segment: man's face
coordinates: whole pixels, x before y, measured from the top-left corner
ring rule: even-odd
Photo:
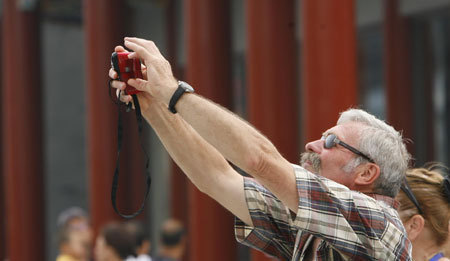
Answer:
[[[309,171],[325,177],[339,183],[351,188],[354,186],[355,173],[346,171],[344,169],[349,162],[357,156],[347,149],[339,145],[328,149],[324,148],[324,140],[319,139],[308,143],[305,147],[306,152],[302,154],[301,161],[301,165]],[[352,146],[358,149],[359,132],[363,127],[363,125],[359,123],[345,123],[347,124],[338,125],[326,131],[323,135],[325,136],[331,133],[336,135],[339,139]]]

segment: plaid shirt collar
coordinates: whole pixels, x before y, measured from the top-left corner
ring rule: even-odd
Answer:
[[[375,200],[384,202],[385,203],[390,207],[396,210],[398,210],[399,206],[400,206],[400,202],[391,197],[379,194],[373,193],[362,193],[364,194],[375,199]]]

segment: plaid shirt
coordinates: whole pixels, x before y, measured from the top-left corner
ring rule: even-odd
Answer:
[[[320,238],[321,242],[316,253],[317,260],[411,260],[411,242],[406,238],[406,233],[396,210],[399,203],[390,197],[374,194],[365,194],[350,190],[346,187],[323,177],[312,174],[300,166],[294,165],[299,200],[297,213],[292,212],[268,190],[251,178],[245,178],[244,187],[247,204],[254,227],[247,226],[236,217],[235,230],[237,240],[242,243],[283,260],[303,260],[308,249],[312,244],[315,238]]]

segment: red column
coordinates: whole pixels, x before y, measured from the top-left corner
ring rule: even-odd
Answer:
[[[281,153],[291,162],[298,162],[299,157],[298,100],[297,77],[297,55],[295,35],[295,1],[291,0],[286,1],[252,0],[247,2],[247,22],[248,46],[247,51],[248,99],[249,119],[252,124],[271,140]],[[260,251],[252,251],[252,260],[269,260]]]
[[[231,105],[231,62],[230,13],[230,2],[226,0],[215,1],[203,0],[191,0],[186,2],[187,32],[188,47],[187,56],[187,69],[186,73],[187,79],[196,89],[198,93],[228,107]],[[232,215],[213,200],[190,185],[190,214],[189,235],[190,251],[189,260],[236,260],[236,252],[233,225],[234,220]]]
[[[0,223],[0,242],[7,242],[5,241],[6,227],[6,213],[5,204],[4,202],[6,198],[5,195],[7,193],[2,193],[0,196],[0,216],[1,214]],[[6,253],[6,245],[7,244],[4,243],[0,244],[0,260],[4,260],[7,258]],[[3,169],[1,169],[0,172],[0,188],[4,189],[3,174]],[[4,165],[3,160],[1,160],[0,163],[2,166]],[[0,153],[0,159],[2,159],[2,155]],[[2,135],[2,133],[0,133],[0,138]],[[0,120],[1,122],[1,117]]]
[[[2,216],[0,219],[0,240],[1,242],[5,242],[6,236],[5,238],[6,230],[6,219],[5,215],[6,215],[4,202],[5,198],[4,193],[0,196],[0,215]],[[5,260],[7,259],[6,252],[6,245],[7,244],[4,243],[0,244],[0,260]],[[3,170],[1,170],[0,177],[0,188],[4,188],[3,175]],[[2,167],[3,166],[3,162],[1,162]],[[1,157],[3,155],[0,155],[0,159]]]
[[[5,193],[0,193],[0,242],[5,242],[6,217],[5,208],[5,199],[6,201]],[[3,109],[0,105],[0,141],[3,136]],[[6,246],[2,243],[0,246],[0,260],[6,260]],[[0,167],[0,188],[3,189],[4,187],[4,168]],[[0,166],[5,166],[4,165],[3,153],[3,146],[0,146]],[[0,79],[3,79],[3,60],[0,64]],[[0,93],[3,93],[3,83],[4,82],[0,81]],[[0,20],[0,36],[3,32],[2,24],[3,24]],[[0,50],[3,50],[3,44],[0,40]]]
[[[42,128],[41,79],[40,40],[39,13],[36,7],[31,10],[21,9],[19,2],[14,0],[5,0],[3,4],[2,61],[3,65],[2,92],[2,126],[4,126],[2,139],[4,184],[3,191],[6,199],[5,210],[5,216],[7,221],[5,241],[8,260],[45,260],[44,197]]]
[[[86,36],[86,70],[87,84],[86,88],[87,106],[88,160],[90,203],[90,209],[92,222],[95,232],[107,222],[120,218],[113,210],[110,197],[112,178],[115,167],[117,152],[117,106],[112,102],[107,94],[107,84],[109,79],[107,75],[110,66],[110,59],[114,46],[123,44],[123,34],[127,13],[123,0],[84,0],[84,17]],[[134,112],[123,115],[125,132],[123,137],[124,141],[121,156],[121,163],[119,187],[117,197],[117,203],[120,210],[128,215],[137,209],[143,197],[145,181],[142,174],[143,173],[142,152],[138,142],[138,135],[135,122]]]
[[[331,1],[319,0],[304,0],[301,7],[302,13],[301,17],[302,21],[303,40],[301,53],[302,61],[302,85],[303,137],[306,142],[320,137],[323,131],[335,125],[338,118],[338,113],[351,107],[357,105],[356,43],[354,0]]]
[[[385,53],[384,57],[387,106],[387,120],[393,125],[395,129],[402,130],[405,138],[413,138],[413,114],[411,69],[409,30],[407,19],[400,16],[398,9],[399,7],[399,0],[385,0],[384,44],[385,48]],[[410,152],[413,152],[413,143],[407,143]]]

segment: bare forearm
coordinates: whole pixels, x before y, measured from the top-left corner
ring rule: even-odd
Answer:
[[[178,112],[206,141],[212,145],[227,159],[254,177],[283,201],[292,209],[296,210],[298,201],[296,192],[295,179],[291,164],[281,156],[273,144],[263,135],[248,123],[226,109],[206,99],[196,95],[188,94],[181,99],[177,105]]]
[[[177,164],[194,184],[198,188],[203,192],[207,194],[245,222],[250,225],[252,224],[245,201],[243,186],[243,177],[234,171],[222,155],[212,146],[208,143],[188,124],[180,117],[169,112],[165,104],[152,104],[148,110],[143,115],[151,125],[167,150]]]
[[[218,150],[225,158],[251,175],[257,178],[262,174],[265,167],[265,161],[270,160],[278,161],[283,159],[274,146],[268,139],[252,126],[242,119],[225,108],[206,99],[196,95],[188,94],[178,102],[177,107],[180,114],[198,133]]]
[[[219,173],[223,172],[229,167],[226,161],[211,145],[207,143],[180,117],[169,112],[164,104],[152,104],[150,108],[143,114],[146,120],[150,123],[170,155],[179,166],[201,190],[205,183],[210,183],[209,179],[214,179],[204,171],[210,169],[216,169]]]

